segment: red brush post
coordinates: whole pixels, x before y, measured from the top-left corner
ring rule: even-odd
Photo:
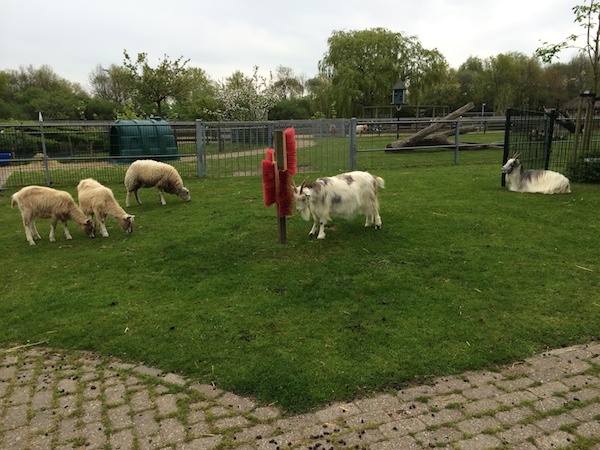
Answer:
[[[297,173],[297,162],[296,145],[295,132],[294,128],[289,128],[284,131],[285,141],[285,149],[287,165],[287,169],[290,173],[291,177]]]

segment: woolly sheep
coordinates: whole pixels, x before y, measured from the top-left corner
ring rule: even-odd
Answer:
[[[111,189],[91,178],[81,180],[77,187],[79,204],[84,213],[91,215],[92,219],[95,217],[99,227],[101,236],[108,237],[109,235],[105,225],[105,220],[107,216],[114,218],[125,231],[129,234],[133,232],[133,226],[134,216],[127,213],[123,210],[117,202]]]
[[[139,188],[149,188],[155,186],[158,190],[161,205],[166,205],[163,194],[165,192],[181,197],[186,202],[191,199],[189,190],[183,186],[183,182],[180,175],[174,167],[168,164],[151,160],[137,160],[131,164],[126,173],[124,183],[127,191],[126,202],[126,207],[130,207],[130,194],[133,193],[138,204],[142,204],[137,192]]]
[[[30,245],[35,245],[34,239],[41,239],[35,225],[36,218],[49,218],[51,227],[49,238],[50,242],[55,242],[55,227],[59,219],[62,222],[66,239],[70,240],[72,237],[67,227],[67,220],[73,220],[78,223],[79,227],[91,238],[95,237],[95,227],[93,221],[89,219],[77,205],[71,195],[67,192],[41,186],[28,186],[20,190],[12,195],[11,203],[11,207],[17,204],[21,213],[27,240]]]

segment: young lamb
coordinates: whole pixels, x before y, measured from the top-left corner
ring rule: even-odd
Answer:
[[[508,189],[516,192],[529,193],[558,194],[571,192],[569,179],[563,175],[557,172],[548,170],[525,170],[518,158],[519,153],[508,160],[502,168],[502,170],[510,184]]]
[[[130,194],[133,193],[138,204],[142,204],[137,192],[139,188],[147,188],[155,186],[158,190],[161,205],[166,205],[163,194],[165,192],[172,194],[177,195],[187,202],[191,199],[189,190],[183,186],[183,182],[180,175],[174,167],[168,164],[151,160],[137,160],[131,164],[126,173],[124,183],[127,191],[126,202],[126,207],[130,207]]]
[[[12,195],[11,206],[17,204],[21,213],[27,240],[30,245],[35,245],[34,239],[41,239],[35,225],[36,218],[50,218],[50,222],[51,228],[49,238],[50,242],[55,242],[55,229],[58,219],[62,222],[66,239],[70,240],[72,237],[67,227],[67,220],[72,220],[76,221],[81,229],[91,238],[95,237],[95,227],[93,221],[89,219],[77,205],[72,197],[68,192],[56,190],[51,188],[39,186],[28,186],[20,190]]]
[[[100,233],[102,237],[108,237],[109,235],[105,225],[105,220],[108,215],[113,218],[120,224],[121,228],[129,234],[133,232],[133,228],[134,216],[127,213],[123,210],[117,202],[111,189],[91,178],[81,180],[77,187],[79,204],[84,213],[89,214],[94,218],[95,217],[100,229]]]

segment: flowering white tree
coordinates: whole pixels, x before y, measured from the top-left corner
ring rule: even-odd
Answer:
[[[219,85],[216,96],[219,106],[218,110],[213,112],[216,116],[225,121],[262,121],[267,120],[269,109],[275,105],[278,99],[276,92],[272,85],[263,77],[258,74],[258,67],[255,66],[253,76],[249,77],[238,71],[234,73]]]

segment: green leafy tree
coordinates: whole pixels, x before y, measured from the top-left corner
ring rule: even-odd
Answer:
[[[429,69],[430,59],[421,57],[427,56],[417,37],[392,32],[382,28],[375,28],[361,31],[334,31],[328,40],[329,49],[319,64],[320,72],[331,79],[332,91],[332,99],[335,103],[338,113],[342,116],[360,116],[363,107],[389,104],[391,89],[398,79],[404,80],[408,87],[410,97],[414,82],[418,92],[422,92],[423,86],[419,87],[418,75]],[[409,97],[411,104],[413,99]]]
[[[128,72],[129,91],[139,107],[147,112],[147,107],[151,105],[157,115],[163,116],[166,111],[165,107],[180,99],[184,99],[190,92],[192,81],[189,70],[185,67],[189,60],[184,61],[182,57],[172,61],[165,54],[164,59],[160,60],[157,67],[150,67],[146,53],[139,53],[134,61],[125,50],[124,55],[124,67]]]
[[[198,119],[207,120],[217,120],[217,116],[212,112],[218,109],[217,96],[218,85],[210,79],[204,70],[199,68],[189,68],[190,84],[190,88],[187,95],[181,96],[171,109],[173,116],[183,120],[194,120]]]

